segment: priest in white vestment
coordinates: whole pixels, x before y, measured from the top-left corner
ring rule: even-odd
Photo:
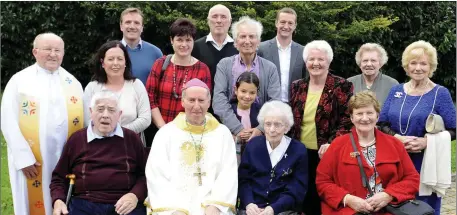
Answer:
[[[235,208],[238,186],[237,163],[235,144],[231,133],[227,127],[221,124],[207,111],[210,105],[211,96],[208,87],[200,79],[192,79],[185,84],[182,95],[182,104],[186,113],[181,113],[172,121],[160,129],[154,138],[146,166],[146,174],[149,198],[146,203],[153,214],[162,215],[179,215],[183,214],[192,215],[235,214]]]
[[[45,33],[37,36],[34,41],[32,53],[36,59],[36,63],[15,74],[8,82],[4,91],[1,106],[1,129],[7,144],[9,173],[11,185],[15,215],[51,215],[53,211],[49,187],[53,170],[58,161],[67,138],[75,131],[82,128],[83,122],[83,106],[82,102],[83,90],[79,81],[72,75],[60,66],[64,55],[64,41],[58,36],[52,33]]]

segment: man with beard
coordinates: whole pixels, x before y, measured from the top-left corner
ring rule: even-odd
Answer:
[[[258,55],[272,62],[276,65],[280,77],[281,91],[281,100],[286,103],[289,103],[290,93],[290,86],[293,81],[303,78],[307,75],[304,65],[303,57],[303,46],[293,41],[292,37],[297,25],[297,13],[291,8],[283,8],[277,12],[275,24],[277,30],[277,34],[275,38],[261,43],[258,51]]]
[[[120,24],[120,29],[123,33],[123,39],[121,40],[122,44],[126,47],[132,64],[132,68],[131,68],[133,76],[139,79],[146,85],[147,79],[151,70],[152,66],[157,59],[163,56],[161,50],[155,46],[141,39],[141,34],[143,31],[143,14],[141,10],[137,8],[127,8],[121,13]],[[150,146],[155,133],[154,130],[156,130],[155,125],[151,124],[144,132],[145,137],[146,141],[146,146]]]

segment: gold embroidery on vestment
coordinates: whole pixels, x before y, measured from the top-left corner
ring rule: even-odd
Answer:
[[[204,155],[205,148],[202,144],[194,147],[194,146],[191,142],[187,141],[185,142],[184,142],[180,148],[182,153],[182,157],[185,163],[186,164],[190,166],[200,161],[200,160]]]

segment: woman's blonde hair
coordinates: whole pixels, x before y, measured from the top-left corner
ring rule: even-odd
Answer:
[[[364,108],[362,107],[368,107],[372,105],[377,113],[380,114],[380,110],[381,108],[379,102],[376,98],[374,93],[368,90],[365,90],[355,94],[350,98],[349,103],[349,112],[352,116],[354,109]]]
[[[428,61],[430,65],[430,69],[429,78],[431,78],[436,70],[437,68],[438,61],[437,60],[437,52],[435,47],[434,47],[428,42],[421,40],[414,42],[408,46],[407,46],[402,55],[402,66],[407,73],[408,71],[408,64],[409,64],[411,60],[419,58],[426,54],[428,57]]]

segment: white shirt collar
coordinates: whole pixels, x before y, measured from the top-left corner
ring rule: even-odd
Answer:
[[[36,64],[36,65],[38,72],[43,73],[45,73],[51,75],[59,75],[59,72],[60,66],[56,71],[52,72],[43,68],[37,63]]]
[[[288,148],[290,144],[291,140],[292,139],[284,135],[281,140],[280,144],[273,150],[270,145],[268,139],[266,142],[267,148],[272,166],[273,168],[282,158],[283,157],[287,157],[286,151]]]
[[[276,39],[278,49],[285,50],[287,50],[291,48],[292,40],[291,41],[287,46],[285,49],[283,49],[276,36],[275,40]]]
[[[92,120],[89,124],[87,131],[87,142],[89,143],[96,139],[102,139],[107,137],[101,136],[99,135],[94,132],[93,131],[92,126],[93,128],[93,124]],[[111,137],[115,135],[123,138],[124,137],[122,128],[121,127],[119,123],[117,123],[116,127],[113,132],[112,132],[107,136],[110,137]]]
[[[142,40],[141,37],[137,46],[137,48],[138,46],[141,51],[142,47]],[[127,49],[127,44],[124,38],[122,38],[121,42]]]
[[[223,46],[225,45],[229,42],[234,42],[233,38],[231,38],[227,33],[227,35],[222,45]],[[209,42],[209,41],[211,42],[216,43],[216,42],[212,36],[211,32],[210,32],[207,37],[205,42]]]

